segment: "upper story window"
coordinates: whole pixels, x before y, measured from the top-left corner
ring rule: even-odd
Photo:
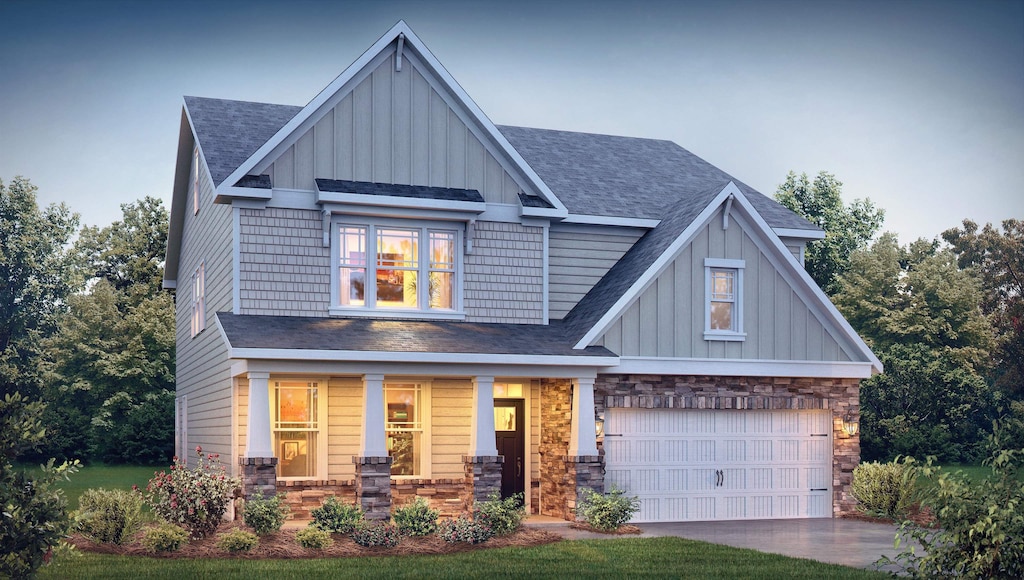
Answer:
[[[333,252],[337,266],[334,312],[351,314],[371,310],[377,315],[392,313],[403,315],[457,317],[460,309],[459,266],[461,259],[460,231],[447,224],[397,222],[385,224],[373,223],[351,223],[346,220],[335,222]]]
[[[742,341],[746,338],[743,329],[742,297],[744,261],[723,259],[706,258],[704,262],[706,287],[704,340]]]
[[[197,146],[194,151],[193,168],[193,181],[192,188],[193,192],[192,199],[194,215],[197,215],[199,210],[199,200],[200,192],[199,177],[200,175],[199,150]]]
[[[205,266],[202,261],[192,276],[191,309],[191,336],[194,337],[205,329],[206,320],[205,313]]]

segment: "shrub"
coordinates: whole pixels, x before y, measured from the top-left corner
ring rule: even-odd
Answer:
[[[284,494],[276,495],[268,499],[263,498],[262,493],[257,493],[255,496],[245,502],[243,517],[245,524],[254,530],[257,535],[263,536],[279,531],[291,509],[283,500]]]
[[[523,504],[523,493],[515,494],[503,500],[497,492],[493,492],[485,502],[477,502],[474,508],[474,520],[481,520],[490,527],[494,534],[499,536],[509,534],[517,530],[520,526],[522,520],[525,516],[525,508]]]
[[[626,496],[624,491],[613,486],[606,494],[600,494],[589,489],[584,489],[581,500],[576,510],[576,516],[595,529],[603,531],[612,531],[629,522],[639,509],[640,505],[639,499],[634,496]]]
[[[87,489],[79,498],[78,530],[87,537],[97,542],[121,544],[141,529],[144,519],[142,512],[142,498],[136,493],[124,490],[108,490],[100,489]]]
[[[188,542],[189,536],[188,532],[178,526],[164,522],[155,526],[149,527],[144,531],[140,543],[151,552],[171,552],[179,550],[182,546]]]
[[[936,528],[923,528],[911,522],[903,522],[897,539],[897,548],[904,540],[916,540],[922,549],[916,549],[912,541],[907,541],[903,550],[893,561],[883,557],[879,564],[899,564],[907,575],[918,578],[1024,578],[1024,485],[1019,478],[1024,468],[1024,448],[1006,448],[1004,431],[997,426],[990,438],[992,454],[983,462],[992,469],[992,474],[981,482],[973,481],[960,471],[949,473],[932,466],[931,458],[920,470],[929,490],[922,503],[930,507],[936,519]]]
[[[228,477],[224,468],[219,462],[217,454],[204,455],[200,446],[195,450],[198,456],[197,467],[192,469],[176,458],[168,473],[162,472],[156,473],[147,486],[144,496],[153,511],[167,522],[179,525],[188,530],[194,539],[201,539],[216,529],[228,506],[233,492],[240,484],[239,479]]]
[[[459,516],[458,518],[441,521],[438,527],[437,535],[445,541],[450,543],[463,542],[474,544],[482,543],[490,539],[494,534],[492,529],[484,521],[472,520],[464,516]]]
[[[917,482],[918,468],[911,457],[898,458],[891,463],[862,463],[854,469],[851,491],[853,496],[859,503],[859,509],[871,515],[901,521],[907,514],[910,508],[919,500]]]
[[[426,536],[435,532],[437,528],[437,522],[439,515],[439,511],[430,508],[428,503],[423,497],[417,497],[414,501],[403,507],[396,509],[393,515],[393,520],[401,534],[411,536]]]
[[[229,532],[218,535],[217,547],[230,553],[247,552],[257,546],[259,540],[257,535],[240,529],[236,529]]]
[[[324,499],[320,507],[310,510],[313,521],[312,526],[328,532],[337,533],[351,533],[357,523],[363,520],[363,512],[358,506],[343,503],[334,496],[330,496]]]
[[[353,530],[351,534],[352,539],[358,544],[365,547],[376,547],[378,546],[390,548],[397,546],[400,542],[401,538],[397,527],[391,523],[381,522],[370,523],[368,522],[360,522]]]
[[[333,544],[333,540],[329,532],[311,526],[298,531],[295,536],[296,542],[301,546],[308,549],[325,549]]]

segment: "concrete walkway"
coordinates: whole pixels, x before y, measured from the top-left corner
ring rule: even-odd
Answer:
[[[643,531],[640,537],[673,536],[794,557],[859,568],[874,569],[873,563],[883,555],[894,557],[898,552],[893,546],[897,528],[894,524],[884,524],[845,519],[793,519],[789,520],[760,520],[638,524]],[[535,525],[560,534],[567,539],[608,539],[637,536],[614,536],[571,529],[566,522],[534,520],[530,518],[526,525]]]

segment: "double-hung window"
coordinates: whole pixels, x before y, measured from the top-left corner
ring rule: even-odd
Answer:
[[[325,408],[317,382],[294,380],[290,381],[273,381],[273,430],[275,452],[278,459],[279,473],[280,477],[315,477],[319,476],[321,438],[320,433],[325,417]]]
[[[745,339],[743,328],[743,302],[742,298],[744,261],[740,260],[706,258],[704,262],[705,270],[705,340],[741,341]]]
[[[204,330],[206,322],[205,309],[205,266],[202,261],[192,276],[191,309],[191,336],[194,337]]]
[[[429,463],[425,456],[428,451],[428,446],[424,444],[424,426],[423,419],[427,412],[425,406],[424,385],[420,383],[387,383],[384,387],[384,393],[386,409],[386,447],[392,460],[391,475],[398,476],[428,477],[426,470]]]
[[[458,317],[460,308],[459,273],[461,231],[450,226],[404,222],[382,223],[338,222],[334,225],[334,257],[337,268],[334,284],[336,288],[333,309],[335,313],[357,314],[361,311],[374,311],[375,315],[389,312]]]

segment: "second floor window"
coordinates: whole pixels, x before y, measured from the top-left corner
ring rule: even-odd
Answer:
[[[458,231],[430,226],[397,226],[370,224],[344,224],[336,224],[338,283],[337,305],[342,308],[362,308],[382,310],[395,310],[451,312],[457,309],[457,265]]]
[[[204,330],[206,322],[205,317],[205,264],[201,262],[192,277],[191,308],[191,336],[195,336]]]

